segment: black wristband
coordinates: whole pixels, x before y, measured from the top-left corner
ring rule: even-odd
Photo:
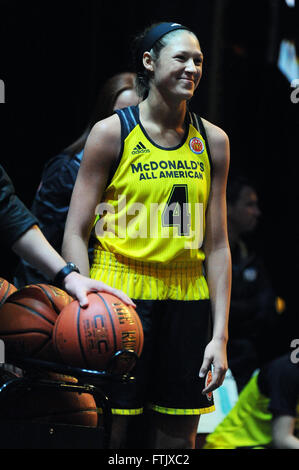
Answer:
[[[54,284],[58,287],[62,287],[63,280],[64,280],[66,276],[72,272],[75,272],[80,273],[79,269],[74,263],[68,262],[65,267],[60,270],[56,275],[54,279]]]

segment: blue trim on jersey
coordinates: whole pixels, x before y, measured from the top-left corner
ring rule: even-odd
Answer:
[[[213,166],[212,161],[209,144],[206,132],[205,127],[200,116],[194,112],[190,112],[190,120],[192,125],[197,129],[204,139],[205,140],[207,153],[210,165],[210,172],[212,178],[212,170]]]
[[[121,126],[121,146],[119,155],[117,160],[113,166],[109,178],[107,185],[109,185],[117,169],[121,159],[123,153],[124,147],[124,142],[127,137],[138,124],[143,132],[147,139],[151,142],[157,147],[164,150],[170,150],[179,148],[184,142],[188,135],[189,130],[187,126],[185,135],[183,141],[178,145],[172,148],[165,148],[155,143],[148,135],[146,131],[143,127],[140,121],[139,114],[139,104],[134,106],[130,106],[126,108],[115,110],[115,112],[118,116],[120,120]],[[187,124],[191,123],[195,127],[205,140],[207,153],[210,165],[210,171],[212,176],[212,162],[208,140],[204,125],[200,116],[193,112],[188,112],[186,116],[186,120]]]

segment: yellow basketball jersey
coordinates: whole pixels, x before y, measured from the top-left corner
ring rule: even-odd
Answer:
[[[150,285],[150,278],[172,277],[176,285],[180,284],[174,275],[176,271],[180,279],[183,271],[193,272],[193,277],[200,277],[204,254],[202,247],[205,230],[205,213],[209,199],[211,169],[208,145],[202,122],[199,116],[188,112],[186,118],[186,131],[182,142],[174,148],[164,148],[154,143],[141,124],[139,117],[139,106],[116,111],[121,121],[122,137],[122,146],[118,163],[113,175],[108,183],[101,202],[97,207],[93,234],[96,238],[94,264],[91,270],[91,276],[116,287],[123,289],[131,296],[137,298],[136,291],[130,293],[129,284],[125,290],[122,282],[130,284],[130,280],[125,278],[125,272],[134,270],[148,276],[140,281],[143,285]],[[186,279],[186,286],[180,293],[172,294],[172,298],[205,298],[209,296],[205,281],[201,282],[203,292],[198,294],[199,286],[193,294],[194,284]],[[108,268],[116,264],[121,267],[121,283],[104,276],[100,277],[98,271],[104,271],[104,264]],[[145,295],[144,286],[138,290],[138,298],[164,298],[164,288],[155,289],[154,284]],[[159,271],[164,273],[167,269],[167,273],[160,276]]]
[[[118,111],[122,123],[123,145],[121,159],[113,177],[104,194],[102,203],[97,207],[97,217],[95,223],[94,232],[101,246],[104,250],[146,262],[170,263],[177,260],[205,259],[201,249],[205,228],[205,220],[204,216],[208,200],[210,185],[210,163],[205,140],[194,123],[189,122],[183,143],[173,148],[163,148],[155,144],[147,134],[139,120],[138,106]]]

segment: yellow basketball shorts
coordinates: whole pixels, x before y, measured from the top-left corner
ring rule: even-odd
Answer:
[[[99,249],[95,249],[92,267],[91,266],[90,276],[111,286],[125,292],[130,298],[148,300],[164,300],[168,299],[177,300],[198,300],[209,299],[209,292],[205,277],[202,272],[202,262],[199,260],[173,262],[169,264],[143,262],[112,253]]]

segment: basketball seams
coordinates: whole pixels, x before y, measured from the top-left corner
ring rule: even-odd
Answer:
[[[45,294],[47,298],[50,302],[52,307],[58,315],[60,312],[60,311],[53,301],[50,295],[47,291],[48,290],[44,289],[42,285],[40,284],[35,285]]]
[[[35,338],[39,341],[39,344],[34,347],[30,352],[29,357],[35,357],[48,347],[51,343],[52,340],[51,335],[41,330],[35,329],[30,329],[29,331],[25,330],[21,330],[12,332],[0,332],[1,336],[4,340],[7,339],[13,341],[14,339],[10,337],[15,336],[21,335],[24,337],[31,335],[39,335]],[[24,354],[23,352],[19,351],[13,354],[17,355],[15,356],[20,356],[20,354]],[[9,344],[8,347],[9,349]]]
[[[24,308],[34,315],[38,316],[39,317],[49,323],[50,323],[53,327],[55,323],[56,322],[52,321],[39,312],[38,312],[31,307],[17,301],[11,300],[7,302],[6,303],[6,304],[10,304],[17,305]]]
[[[51,338],[51,333],[47,332],[44,330],[30,328],[28,329],[19,330],[9,331],[0,331],[1,338],[3,336],[10,336],[14,335],[23,334],[37,333],[42,334],[48,337],[49,338]]]
[[[80,329],[80,318],[81,308],[80,304],[79,304],[77,312],[77,323],[76,321],[77,326],[77,330],[78,340],[82,358],[84,363],[84,367],[87,368],[88,368],[88,361],[87,361],[83,346],[82,341]]]
[[[19,290],[5,279],[1,286],[1,306],[2,314],[0,320],[0,338],[3,338],[10,350],[10,354],[25,354],[26,356],[37,357],[47,360],[60,359],[54,355],[55,351],[53,341],[53,332],[61,310],[73,300],[66,292],[58,290],[53,286],[46,284],[41,284],[29,285]],[[56,348],[56,353],[60,352]]]
[[[42,353],[43,350],[48,347],[51,342],[51,336],[50,336],[41,344],[39,344],[39,346],[32,350],[31,354],[32,356],[36,356],[41,353]]]
[[[77,367],[100,370],[104,370],[116,353],[126,348],[134,351],[139,358],[143,348],[143,328],[139,317],[135,309],[129,307],[129,312],[124,307],[125,305],[116,297],[107,293],[94,292],[89,294],[89,306],[86,308],[82,308],[77,301],[73,302],[65,307],[58,317],[54,327],[53,336],[54,347],[61,358],[62,362],[70,364]]]
[[[55,351],[60,359],[61,361],[62,359],[62,358],[58,347],[56,341],[57,341],[56,336],[57,328],[60,321],[62,317],[63,316],[59,315],[54,326],[53,332],[52,335],[52,340]]]

